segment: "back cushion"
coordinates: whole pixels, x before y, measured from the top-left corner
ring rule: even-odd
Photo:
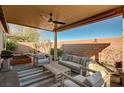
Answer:
[[[62,54],[62,60],[67,61],[72,61],[72,55],[64,54]]]
[[[81,63],[84,67],[86,62],[86,57],[82,57],[81,60],[80,65]]]
[[[85,83],[90,86],[100,87],[104,82],[103,78],[100,71],[97,72],[90,76],[86,77]]]
[[[68,59],[66,60],[71,61],[72,61],[72,55],[67,55]]]
[[[87,57],[82,57],[81,62],[82,65],[86,67],[88,67],[89,63],[91,62],[91,58]]]
[[[62,54],[62,60],[67,61],[68,59],[68,58],[67,54]]]
[[[34,56],[37,57],[38,59],[42,59],[45,58],[45,55],[41,53],[37,54]]]
[[[73,62],[80,63],[81,59],[81,57],[75,56],[73,56],[72,59]]]

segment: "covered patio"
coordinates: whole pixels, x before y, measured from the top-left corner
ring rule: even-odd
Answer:
[[[8,6],[4,5],[6,6],[1,6],[3,12],[2,13],[2,19],[4,16],[5,20],[3,21],[4,25],[6,23],[11,23],[26,26],[41,29],[48,31],[50,31],[54,33],[54,61],[58,60],[57,59],[57,33],[60,33],[58,32],[63,31],[81,26],[97,22],[108,19],[114,17],[119,16],[123,16],[124,19],[124,8],[123,6],[111,5],[47,5],[29,6],[17,6],[19,5],[13,6]],[[124,57],[123,55],[122,57],[122,83],[124,87]],[[52,13],[52,20],[63,22],[66,24],[56,24],[49,22],[50,13]],[[123,35],[122,34],[123,49],[122,50],[124,56],[124,40]],[[124,23],[124,20],[122,20],[122,23],[123,25]],[[122,31],[124,28],[124,24],[123,26],[123,27]],[[6,29],[6,26],[5,27]],[[6,30],[7,32],[7,29]],[[122,32],[124,33],[123,31]]]

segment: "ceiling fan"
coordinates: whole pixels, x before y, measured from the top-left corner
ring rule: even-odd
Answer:
[[[62,25],[67,24],[65,22],[55,21],[53,20],[52,15],[54,14],[50,13],[49,15],[50,15],[49,19],[44,16],[42,17],[50,23],[59,24],[64,24]],[[41,14],[41,16],[42,16],[42,15]]]

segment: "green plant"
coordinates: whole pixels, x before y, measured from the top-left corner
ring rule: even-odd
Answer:
[[[6,46],[6,50],[15,51],[17,47],[17,43],[13,41],[7,41]]]
[[[62,50],[58,48],[57,49],[57,55],[58,57],[62,56]],[[54,48],[51,48],[50,50],[50,54],[53,55],[54,55]]]
[[[102,60],[100,63],[107,67],[107,66],[114,67],[116,65],[114,63],[107,60]]]

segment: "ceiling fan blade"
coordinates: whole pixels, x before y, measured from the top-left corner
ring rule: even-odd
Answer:
[[[45,17],[47,16],[41,15],[39,16],[43,16],[41,17],[50,23],[59,24],[64,24],[62,25],[66,24],[66,23],[58,21],[54,21],[52,18],[52,15],[54,14],[50,13],[49,16],[49,18]]]
[[[67,23],[57,21],[53,21],[53,23],[60,24],[65,24]]]

